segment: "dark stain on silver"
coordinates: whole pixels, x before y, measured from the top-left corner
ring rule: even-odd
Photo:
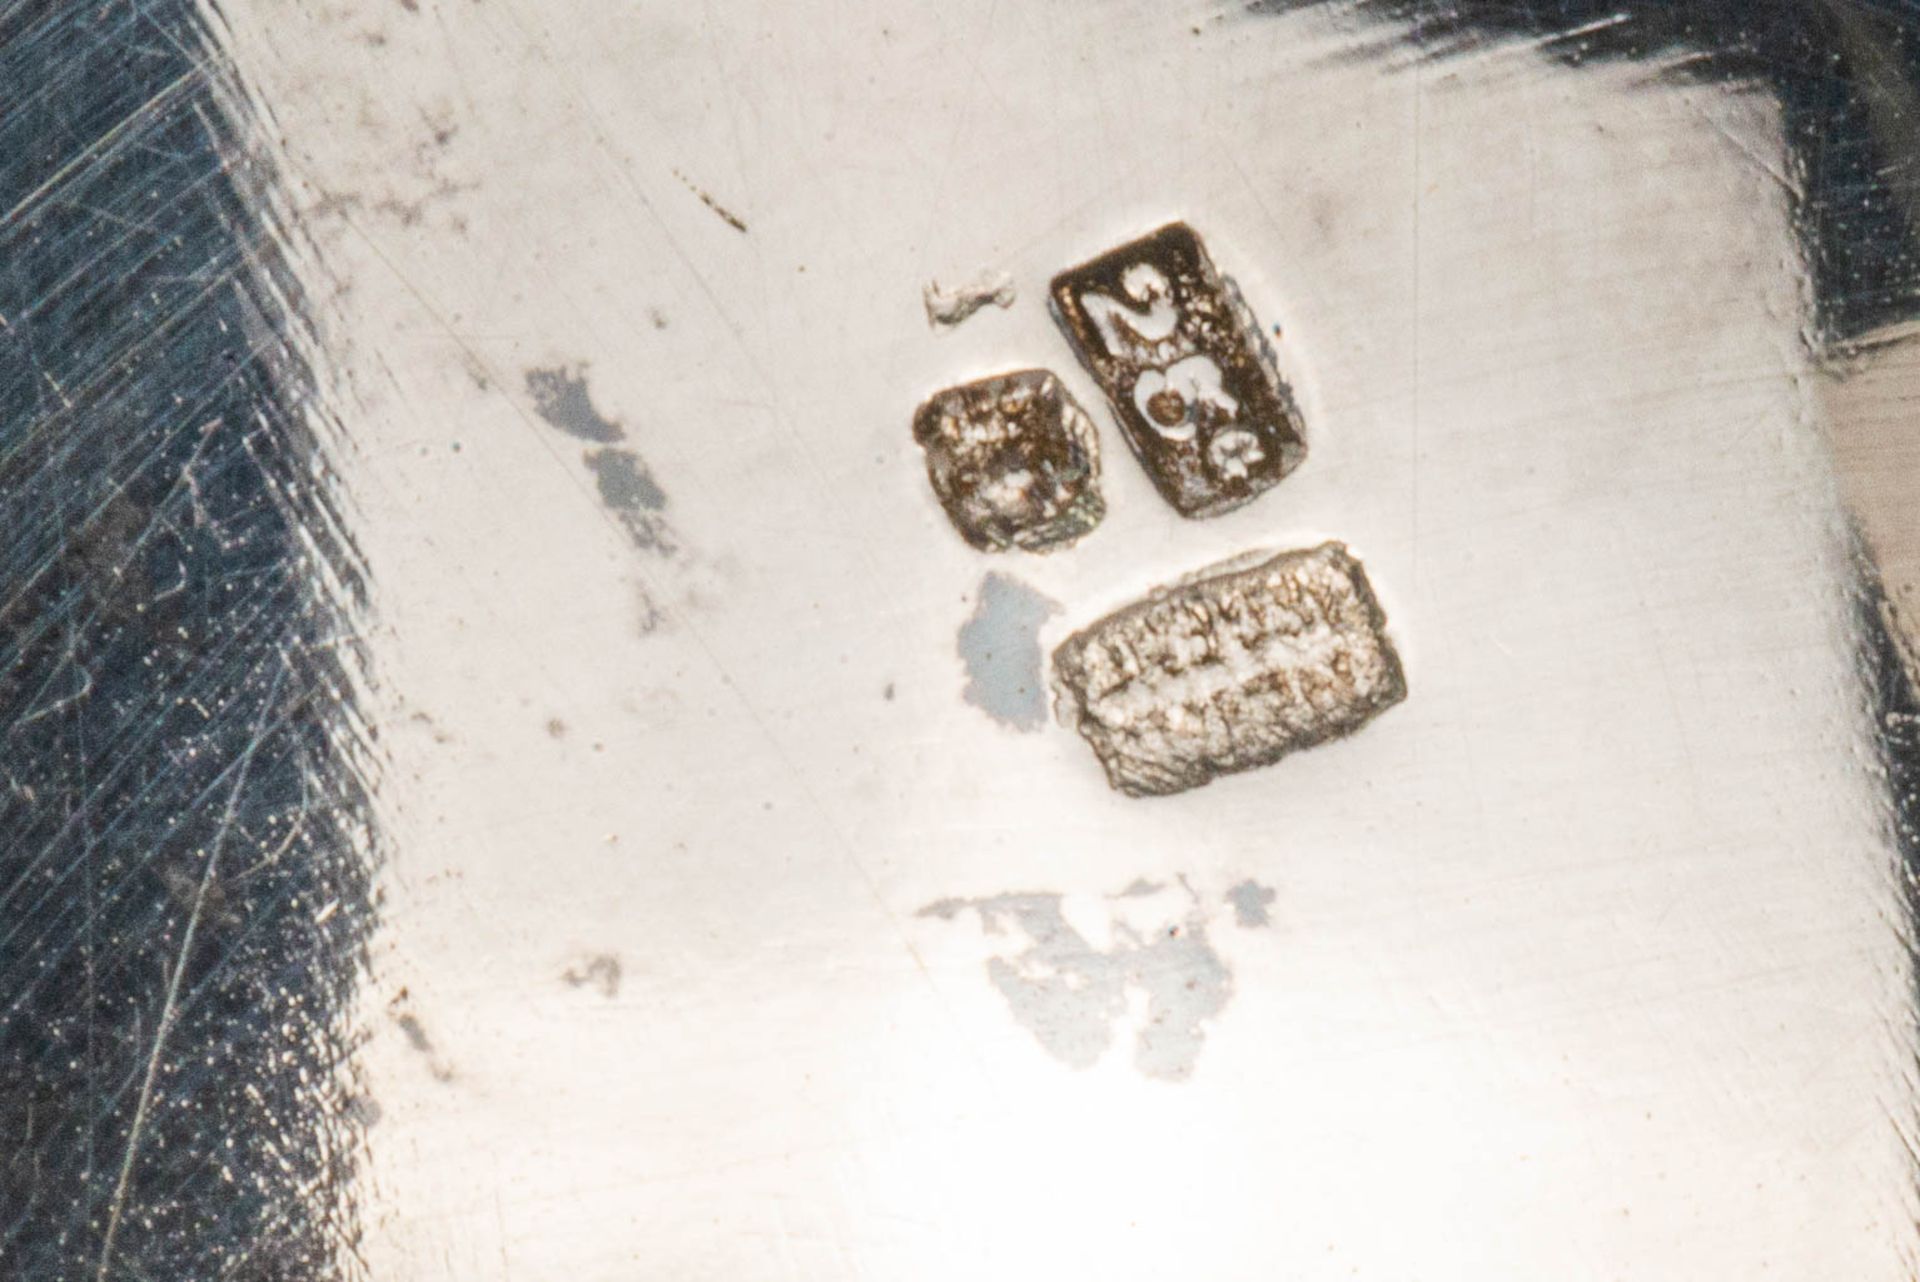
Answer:
[[[1240,882],[1228,890],[1226,900],[1234,910],[1237,926],[1250,929],[1264,928],[1271,923],[1271,906],[1277,897],[1277,892],[1250,879]]]
[[[1050,371],[1029,368],[942,390],[919,407],[913,419],[913,438],[924,450],[930,484],[958,534],[972,547],[984,551],[1020,550],[1046,552],[1068,547],[1092,531],[1106,514],[1099,484],[1098,443],[1090,418]]]
[[[575,438],[601,447],[584,451],[582,458],[594,476],[599,496],[639,548],[663,555],[672,555],[679,545],[663,514],[669,499],[639,454],[618,444],[626,439],[625,429],[594,406],[583,365],[527,370],[524,383],[536,413],[551,426]]]
[[[617,443],[625,438],[625,430],[600,412],[592,402],[583,367],[556,367],[526,371],[525,384],[537,414],[551,426],[584,441],[600,444]]]
[[[640,514],[662,511],[666,504],[666,496],[650,473],[634,454],[625,450],[603,449],[587,452],[585,459],[596,480],[601,498],[609,507],[621,513]],[[656,546],[652,542],[642,546]]]
[[[0,1274],[10,1278],[142,1282],[324,1282],[357,1267],[351,1178],[369,1106],[353,1081],[354,997],[375,915],[369,880],[378,841],[369,797],[374,750],[353,698],[365,679],[358,633],[366,596],[329,461],[338,432],[310,365],[313,342],[273,210],[276,177],[254,148],[244,96],[197,0],[24,0],[0,15],[0,529],[0,1138]]]
[[[959,629],[957,649],[969,677],[962,697],[1000,723],[1020,732],[1035,732],[1045,725],[1047,708],[1044,658],[1039,639],[1040,629],[1058,607],[1052,601],[1016,579],[990,572],[983,580],[973,616]]]
[[[1204,1025],[1224,1011],[1233,993],[1233,976],[1209,942],[1206,921],[1195,903],[1157,929],[1141,932],[1115,918],[1112,946],[1099,950],[1067,920],[1059,893],[1012,893],[971,900],[948,899],[926,906],[917,915],[952,921],[962,910],[975,910],[986,933],[999,936],[1015,930],[1026,943],[1014,954],[990,958],[986,972],[1014,1017],[1049,1054],[1075,1070],[1090,1068],[1112,1047],[1118,1025],[1129,1018],[1129,990],[1144,997],[1144,1017],[1134,1031],[1134,1065],[1145,1076],[1178,1083],[1192,1076],[1205,1039]]]
[[[408,994],[404,991],[390,1004],[389,1011],[396,1026],[412,1050],[424,1060],[431,1077],[444,1084],[451,1082],[455,1075],[452,1068],[443,1060],[420,1018],[410,1009]]]
[[[563,982],[571,988],[593,987],[610,1000],[618,995],[623,979],[623,966],[617,954],[602,953],[591,956],[578,965],[569,967],[562,975]]]
[[[1304,430],[1290,390],[1281,379],[1267,340],[1231,281],[1220,276],[1197,235],[1187,225],[1175,222],[1059,275],[1051,284],[1051,310],[1085,366],[1099,382],[1129,444],[1164,498],[1185,517],[1209,517],[1243,505],[1281,480],[1306,457]]]
[[[1055,650],[1053,664],[1062,717],[1092,745],[1113,787],[1134,796],[1171,794],[1204,785],[1220,775],[1271,765],[1293,752],[1351,733],[1407,696],[1400,660],[1385,633],[1385,616],[1358,561],[1339,543],[1328,543],[1313,549],[1283,553],[1247,568],[1224,569],[1157,592],[1073,634]]]
[[[404,1014],[396,1017],[396,1022],[412,1049],[422,1054],[431,1054],[434,1049],[430,1038],[416,1016]]]

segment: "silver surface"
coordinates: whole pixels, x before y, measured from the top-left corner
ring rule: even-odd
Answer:
[[[24,1279],[701,1279],[1903,1279],[1915,1276],[1914,713],[1905,623],[1920,555],[1911,12],[1868,4],[1561,6],[832,0],[610,5],[597,0],[232,1],[221,8],[0,6],[15,83],[0,301],[10,579],[0,1102],[0,1262]],[[1154,587],[1248,552],[1347,543],[1389,618],[1410,694],[1364,731],[1170,798],[1125,797],[1042,700],[1043,655]],[[1193,224],[1264,323],[1309,435],[1300,468],[1238,511],[1188,522],[1158,498],[1045,309],[1052,275],[1172,218]],[[1071,549],[983,556],[956,538],[928,485],[911,414],[938,389],[1029,366],[1054,369],[1100,430],[1106,519]],[[934,282],[991,281],[996,305],[930,325]]]

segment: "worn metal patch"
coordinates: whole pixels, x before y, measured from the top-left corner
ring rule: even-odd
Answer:
[[[1166,500],[1185,516],[1204,518],[1247,503],[1288,474],[1305,456],[1304,430],[1288,387],[1279,377],[1271,350],[1233,283],[1216,270],[1198,236],[1184,223],[1174,223],[1057,276],[1051,284],[1051,308],[1084,364],[1101,385],[1133,450]]]
[[[1248,568],[1226,570],[1156,592],[1069,637],[1053,653],[1054,678],[1061,714],[1093,747],[1114,787],[1131,795],[1165,795],[1204,785],[1219,775],[1270,765],[1290,753],[1350,733],[1407,695],[1401,663],[1385,633],[1385,616],[1358,561],[1338,542],[1282,554]]]
[[[930,483],[957,531],[971,546],[988,552],[1017,548],[1039,553],[1070,545],[1097,526],[1106,511],[1099,489],[1097,444],[1091,420],[1051,372],[1031,368],[988,378],[942,391],[921,405],[914,418],[914,438],[925,450]]]

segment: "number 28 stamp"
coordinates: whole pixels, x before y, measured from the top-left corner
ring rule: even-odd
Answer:
[[[1276,367],[1271,350],[1233,283],[1219,274],[1196,233],[1184,223],[1173,223],[1056,276],[1050,288],[1054,315],[1105,394],[1130,445],[1163,497],[1185,517],[1207,517],[1241,506],[1278,482],[1304,459],[1306,448],[1299,412]]]

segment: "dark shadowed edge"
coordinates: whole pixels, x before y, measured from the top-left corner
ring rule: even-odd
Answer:
[[[1857,622],[1859,641],[1859,665],[1864,677],[1869,735],[1887,788],[1886,826],[1898,858],[1895,873],[1904,920],[1900,924],[1908,950],[1920,949],[1920,657],[1908,651],[1902,639],[1913,631],[1894,617],[1894,604],[1863,540],[1855,540]],[[1893,1119],[1908,1154],[1910,1171],[1916,1187],[1920,1187],[1920,1118],[1896,1115]],[[1915,1011],[1920,1013],[1920,992],[1915,992]]]
[[[1768,88],[1781,104],[1786,135],[1795,157],[1796,213],[1814,280],[1818,337],[1825,344],[1849,339],[1920,313],[1920,8],[1894,0],[1248,0],[1246,10],[1259,15],[1311,9],[1329,12],[1354,28],[1352,58],[1430,63],[1456,58],[1504,41],[1529,40],[1545,55],[1571,65],[1603,60],[1660,60],[1664,74],[1695,79],[1751,82]]]
[[[367,1115],[352,1078],[352,1004],[372,921],[371,736],[354,709],[364,675],[356,621],[366,606],[359,555],[346,534],[330,459],[339,444],[310,360],[314,345],[276,214],[275,180],[205,8],[191,0],[0,0],[0,566],[0,1260],[0,1277],[45,1280],[296,1282],[362,1276],[349,1180]]]

